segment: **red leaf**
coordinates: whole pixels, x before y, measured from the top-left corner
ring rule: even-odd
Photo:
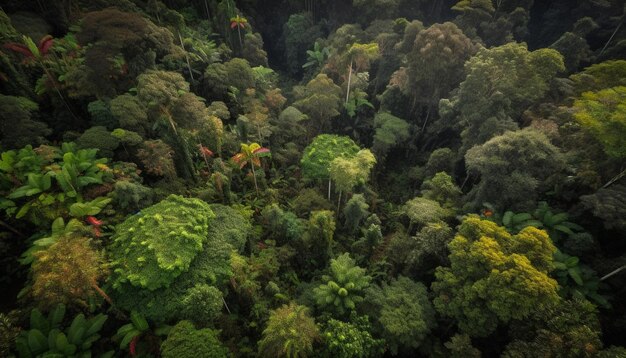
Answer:
[[[27,57],[34,57],[34,56],[30,50],[25,45],[14,43],[8,43],[3,46],[4,47],[15,52],[21,53]]]
[[[231,29],[233,29],[238,26],[238,23],[236,21],[232,21],[234,22],[231,22]]]
[[[135,336],[131,341],[129,345],[129,348],[131,356],[133,356],[133,357],[137,355],[136,351],[136,347],[138,340],[139,336]]]
[[[104,224],[103,223],[103,222],[99,220],[93,216],[88,216],[86,219],[87,222],[91,225],[96,226],[94,227],[98,227]]]
[[[53,44],[53,37],[50,35],[45,35],[40,41],[38,47],[42,56],[46,55]]]
[[[253,154],[257,154],[268,153],[271,151],[268,148],[262,147],[260,148],[259,148],[253,151]]]

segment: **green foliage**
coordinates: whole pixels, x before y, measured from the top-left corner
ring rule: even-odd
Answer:
[[[457,334],[452,336],[449,341],[443,345],[449,350],[447,357],[452,358],[481,358],[481,353],[479,350],[472,346],[472,342],[470,337],[466,334]]]
[[[538,194],[547,189],[547,179],[552,175],[559,173],[565,166],[564,159],[558,148],[551,144],[548,138],[543,134],[532,129],[527,129],[518,131],[505,133],[469,150],[465,156],[466,164],[469,171],[473,173],[480,173],[481,182],[471,190],[469,196],[472,200],[471,205],[475,208],[480,208],[483,202],[497,203],[497,209],[505,207],[527,209],[534,207],[534,202]]]
[[[110,102],[110,109],[112,114],[119,122],[120,127],[126,130],[133,131],[143,135],[152,125],[148,121],[148,115],[147,110],[144,105],[139,99],[138,97],[127,93],[113,98]]]
[[[262,213],[263,219],[267,229],[267,232],[271,235],[272,239],[280,243],[288,243],[293,242],[299,238],[303,234],[304,228],[302,223],[293,212],[285,211],[276,204],[271,204],[263,209]]]
[[[95,127],[103,126],[108,130],[112,130],[118,127],[119,123],[116,117],[112,113],[110,108],[110,104],[104,101],[100,100],[95,100],[97,101],[90,102],[87,107],[89,112],[91,116],[91,124]]]
[[[345,225],[349,232],[353,233],[357,231],[358,228],[361,223],[369,214],[369,205],[367,203],[363,194],[355,194],[348,201],[345,206],[343,212],[345,219]]]
[[[103,126],[96,126],[85,131],[76,141],[77,147],[80,149],[88,149],[93,148],[98,149],[98,156],[106,158],[112,158],[115,150],[119,145],[119,140],[114,136]]]
[[[462,193],[459,187],[454,182],[452,177],[445,172],[437,172],[434,177],[423,182],[421,188],[423,197],[438,202],[441,206],[454,212],[454,210],[459,204]]]
[[[2,207],[8,215],[18,219],[24,217],[36,225],[47,227],[56,218],[62,216],[67,217],[71,204],[83,202],[82,194],[90,185],[97,184],[110,180],[109,168],[105,164],[108,159],[96,159],[97,149],[85,149],[77,150],[73,143],[64,143],[61,148],[44,146],[35,150],[29,145],[18,151],[8,151],[3,153],[0,162],[0,185],[6,198],[0,201]]]
[[[408,278],[401,276],[397,280],[393,280],[390,284],[383,282],[381,286],[373,286],[366,290],[367,304],[374,308],[376,322],[381,328],[381,334],[393,355],[397,355],[404,348],[418,348],[435,325],[435,312],[429,300],[426,287],[421,283],[415,282]]]
[[[30,329],[21,332],[16,341],[17,351],[20,357],[34,357],[38,356],[53,357],[91,357],[91,346],[101,338],[99,332],[107,319],[106,315],[100,314],[88,319],[81,313],[74,318],[68,328],[61,325],[65,315],[65,306],[61,304],[51,311],[46,318],[37,308],[32,310],[30,316]]]
[[[248,240],[248,237],[252,234],[253,230],[250,214],[241,208],[235,206],[231,207],[219,204],[211,204],[211,208],[216,215],[209,229],[209,233],[217,240],[229,243],[232,247],[241,252],[244,248]]]
[[[344,137],[330,134],[323,134],[314,138],[312,142],[305,149],[301,161],[303,175],[310,179],[317,180],[330,179],[330,166],[332,161],[337,158],[353,158],[358,153],[359,149],[355,142],[348,137]]]
[[[218,358],[227,357],[229,354],[229,350],[223,346],[218,337],[219,331],[212,330],[207,328],[203,329],[196,329],[192,323],[188,321],[181,321],[173,327],[168,336],[161,346],[161,353],[164,358],[186,358],[197,357]]]
[[[591,65],[580,72],[569,77],[574,81],[574,86],[578,93],[589,92],[587,91],[596,92],[608,88],[617,87],[626,85],[626,60],[611,60]]]
[[[563,243],[564,237],[571,237],[585,230],[579,225],[569,221],[569,214],[564,212],[554,213],[546,201],[541,201],[534,212],[530,213],[516,213],[512,211],[507,211],[502,215],[501,222],[502,226],[506,227],[509,232],[513,233],[517,233],[527,226],[531,226],[543,229],[548,233],[552,241],[556,244]],[[494,217],[499,220],[498,214]]]
[[[586,265],[580,263],[579,258],[557,251],[554,255],[554,264],[555,268],[554,275],[558,282],[560,287],[559,293],[563,297],[568,298],[572,297],[576,299],[586,299],[591,301],[597,305],[604,308],[610,308],[610,305],[605,297],[598,293],[600,286],[600,281],[594,270]]]
[[[182,315],[187,319],[197,323],[206,325],[215,320],[221,313],[223,305],[223,296],[221,291],[212,286],[202,284],[198,284],[187,291],[187,292],[182,301]]]
[[[403,206],[403,212],[409,217],[411,225],[416,224],[423,226],[430,223],[437,223],[451,216],[450,213],[445,210],[437,201],[421,197],[417,197],[410,200]]]
[[[323,284],[314,289],[314,295],[316,300],[316,304],[325,310],[336,313],[341,316],[344,316],[355,310],[357,304],[363,301],[363,290],[368,287],[372,277],[365,274],[365,269],[356,265],[354,260],[346,253],[330,261],[330,274],[322,276]]]
[[[460,83],[464,74],[463,66],[468,59],[475,54],[478,48],[454,23],[448,22],[441,24],[435,24],[419,32],[414,39],[412,48],[408,55],[408,66],[407,70],[408,80],[408,86],[400,88],[417,102],[430,106],[437,105],[439,99],[447,97],[450,91]]]
[[[285,305],[271,312],[267,326],[263,332],[263,338],[258,342],[260,356],[267,357],[305,357],[310,356],[313,352],[313,344],[320,339],[319,330],[315,323],[314,319],[308,315],[308,308],[291,302],[289,305]]]
[[[307,13],[291,14],[288,20],[283,26],[283,34],[285,50],[285,55],[288,68],[291,74],[298,74],[305,63],[310,48],[317,45],[316,39],[322,36],[320,25],[315,25],[311,14]],[[315,60],[314,64],[321,66],[323,63],[323,49],[319,56],[315,56]],[[321,62],[317,59],[321,58]]]
[[[469,216],[462,223],[456,236],[449,245],[450,253],[450,267],[438,267],[435,273],[436,281],[431,285],[435,295],[434,304],[438,311],[444,315],[455,318],[460,329],[471,336],[486,336],[493,332],[500,323],[507,323],[514,319],[520,320],[527,317],[538,308],[548,307],[558,302],[557,283],[547,275],[553,266],[552,255],[555,250],[546,233],[535,228],[527,227],[516,235],[511,235],[503,228],[490,221],[482,220],[476,216]]]
[[[150,290],[169,286],[176,277],[189,269],[190,263],[202,249],[207,237],[209,222],[215,216],[207,204],[197,199],[186,199],[172,194],[166,199],[141,211],[140,215],[131,216],[123,223],[117,226],[115,235],[112,239],[110,251],[113,258],[114,274],[111,281],[114,287],[119,289],[122,284],[127,282],[132,285]]]
[[[593,194],[581,196],[581,201],[585,208],[589,209],[596,217],[601,219],[604,224],[605,228],[610,229],[622,230],[626,229],[626,186],[617,184],[610,187],[601,189]]]
[[[176,196],[171,196],[163,201],[143,210],[118,226],[118,230],[109,249],[113,264],[113,274],[109,282],[116,287],[113,293],[116,305],[127,310],[134,310],[157,323],[191,318],[200,320],[215,311],[217,292],[207,286],[223,287],[224,282],[232,275],[230,261],[231,253],[240,247],[249,227],[244,218],[227,209],[217,215],[212,212],[225,208],[219,205],[210,206],[198,199],[187,199]],[[231,215],[233,220],[224,218]]]
[[[298,195],[291,201],[290,205],[294,212],[300,217],[304,217],[313,211],[318,210],[332,210],[332,204],[321,195],[314,189],[309,189],[300,190]]]
[[[615,159],[626,158],[626,86],[622,86],[602,90],[597,92],[586,92],[582,94],[582,98],[575,101],[573,108],[575,112],[574,116],[579,124],[587,131],[591,133],[602,145],[606,154]]]
[[[322,326],[323,328],[321,335],[325,343],[324,350],[319,354],[324,357],[350,358],[355,357],[374,357],[382,354],[383,340],[373,338],[371,332],[371,326],[369,322],[368,316],[361,316],[351,315],[349,322],[343,322],[335,319],[331,319]]]
[[[308,83],[293,105],[308,116],[310,122],[308,124],[310,133],[320,133],[330,127],[332,119],[336,117],[340,114],[339,110],[341,103],[340,95],[341,91],[340,87],[335,84],[331,78],[324,74],[319,74]]]
[[[434,271],[435,267],[443,265],[447,263],[447,257],[448,253],[447,246],[454,236],[453,230],[446,223],[440,222],[438,223],[430,223],[425,226],[412,237],[397,234],[393,238],[387,250],[387,256],[390,262],[396,266],[407,275],[409,274],[418,275]]]
[[[312,50],[306,50],[308,60],[301,68],[306,68],[313,67],[314,71],[322,67],[326,59],[330,56],[330,52],[327,47],[321,48],[319,42],[316,41],[314,45]]]
[[[600,339],[601,333],[596,307],[588,301],[576,299],[563,301],[553,308],[537,310],[528,320],[521,322],[520,327],[515,327],[513,331],[526,338],[518,338],[508,344],[502,356],[507,358],[528,357],[530,351],[533,357],[547,356],[563,358],[568,357],[586,357],[595,356],[602,346]]]
[[[46,142],[45,136],[51,134],[51,132],[47,125],[34,119],[35,114],[38,110],[38,105],[27,98],[22,97],[8,96],[0,94],[0,143],[3,149],[20,148],[29,145],[38,145]]]
[[[254,73],[248,62],[244,59],[239,58],[235,58],[227,62],[210,64],[205,70],[204,85],[205,91],[215,97],[225,99],[230,87],[237,89],[240,93],[249,88],[255,88],[255,80]]]
[[[152,204],[153,202],[154,193],[152,189],[141,184],[126,180],[122,180],[115,182],[113,193],[115,207],[119,210],[124,210],[128,212],[136,212]]]
[[[374,139],[372,150],[379,156],[384,158],[389,151],[391,149],[406,142],[410,138],[409,129],[409,124],[404,120],[394,116],[386,112],[378,112],[374,119],[375,130]]]
[[[339,156],[331,161],[329,169],[330,178],[334,181],[338,190],[347,193],[351,192],[356,186],[365,184],[368,181],[371,170],[376,163],[376,158],[369,149],[362,149],[353,157],[347,158]]]
[[[439,108],[440,112],[444,117],[449,118],[462,125],[463,153],[475,145],[484,143],[492,137],[517,128],[516,121],[524,110],[541,99],[548,89],[551,81],[558,72],[564,69],[562,56],[553,49],[540,49],[532,52],[528,51],[525,44],[509,43],[502,46],[481,50],[465,64],[466,79],[461,83],[458,92],[449,100],[441,100]]]

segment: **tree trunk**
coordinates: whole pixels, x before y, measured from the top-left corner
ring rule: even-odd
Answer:
[[[345,104],[347,104],[349,99],[350,90],[351,82],[352,65],[352,61],[351,61],[348,69],[349,71],[347,86],[347,91],[346,95]]]
[[[329,177],[328,182],[328,199],[330,202],[331,192],[331,180]]]
[[[259,195],[259,191],[257,182],[256,177],[256,175],[254,167],[254,162],[253,164],[252,159],[250,159],[250,162],[253,174],[253,178],[256,192],[257,194],[257,198]]]
[[[95,281],[91,283],[91,287],[106,301],[112,306],[113,306],[113,302],[111,298],[99,287]]]

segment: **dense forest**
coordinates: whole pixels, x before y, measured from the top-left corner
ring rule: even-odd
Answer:
[[[390,357],[513,358],[626,357],[626,5],[620,0],[2,0],[0,14],[0,357]]]

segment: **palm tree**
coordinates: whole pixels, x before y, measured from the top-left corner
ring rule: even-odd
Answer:
[[[231,159],[242,168],[249,163],[251,165],[256,193],[259,195],[259,191],[257,181],[256,179],[255,166],[260,167],[261,165],[260,158],[271,155],[269,148],[262,147],[257,143],[253,143],[249,144],[241,143],[241,148],[240,152],[234,155]]]

